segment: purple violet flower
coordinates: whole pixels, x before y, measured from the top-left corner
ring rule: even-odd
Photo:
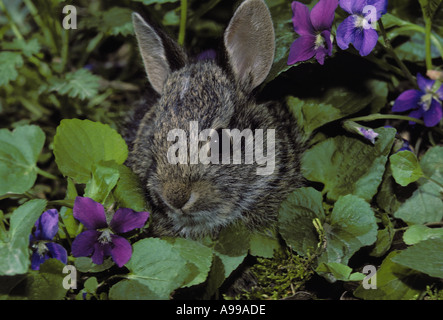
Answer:
[[[292,19],[295,32],[301,35],[291,45],[288,61],[288,66],[298,62],[308,60],[315,56],[318,62],[323,66],[326,55],[332,56],[332,43],[331,30],[336,8],[338,7],[338,0],[320,0],[311,10],[305,5],[296,1],[292,2],[293,17]]]
[[[125,233],[144,226],[149,216],[149,212],[137,212],[128,208],[120,208],[114,213],[110,222],[108,223],[106,214],[103,205],[87,197],[77,197],[74,204],[73,215],[78,220],[85,226],[87,230],[78,235],[74,240],[72,244],[72,253],[74,257],[78,257],[91,256],[93,263],[98,264],[102,264],[105,256],[111,256],[116,264],[121,267],[129,261],[132,255],[132,248],[130,243],[124,238],[116,234]]]
[[[359,52],[361,56],[366,56],[373,50],[378,40],[378,34],[375,28],[375,24],[381,17],[383,15],[387,13],[388,0],[340,0],[340,7],[350,15],[338,26],[336,34],[337,40],[337,45],[343,50],[347,50],[351,42]]]
[[[36,230],[30,235],[31,248],[33,252],[31,258],[31,270],[39,270],[42,263],[50,258],[54,258],[66,264],[67,262],[67,252],[65,248],[56,243],[52,242],[58,231],[58,211],[55,209],[51,209],[44,212],[35,223]]]
[[[401,147],[397,152],[406,151],[408,151],[413,152],[413,151],[410,146],[409,142],[407,140],[403,139],[403,143]]]
[[[375,138],[376,138],[380,135],[377,133],[372,129],[366,129],[362,127],[361,127],[357,129],[359,130],[359,131],[367,140],[371,141],[372,144],[375,144]]]
[[[202,52],[197,56],[197,60],[215,60],[217,56],[217,52],[213,49],[208,49]]]
[[[439,123],[443,116],[442,108],[443,94],[443,84],[438,89],[434,88],[435,80],[426,79],[419,73],[417,76],[417,82],[420,90],[411,89],[404,92],[396,99],[392,111],[395,112],[400,112],[412,110],[408,116],[415,118],[423,118],[424,122],[427,127],[433,127]],[[412,124],[415,122],[409,122]]]

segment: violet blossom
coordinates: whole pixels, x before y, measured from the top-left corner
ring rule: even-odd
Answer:
[[[31,270],[39,270],[42,263],[50,258],[54,258],[66,264],[67,262],[67,250],[59,244],[52,241],[58,231],[58,211],[55,209],[51,209],[44,212],[35,223],[35,231],[31,234],[29,239],[33,253],[31,257]]]
[[[404,92],[396,99],[392,111],[395,112],[400,112],[412,110],[409,114],[409,116],[418,119],[423,118],[424,122],[427,127],[432,127],[438,124],[442,118],[443,84],[438,88],[434,88],[436,80],[427,79],[419,73],[417,76],[417,83],[420,90],[411,89]],[[412,124],[415,122],[409,122]]]
[[[311,10],[305,5],[296,1],[292,2],[293,17],[292,19],[295,32],[301,35],[291,45],[288,61],[288,66],[301,61],[305,61],[315,57],[322,66],[326,56],[332,56],[332,41],[331,30],[336,8],[338,7],[338,0],[320,0]]]
[[[120,208],[113,214],[112,218],[106,215],[103,205],[87,197],[77,197],[74,204],[73,213],[74,217],[78,220],[85,226],[87,230],[79,234],[74,240],[72,244],[72,253],[74,257],[86,257],[91,256],[93,263],[98,264],[102,264],[105,257],[110,256],[120,268],[129,261],[132,255],[132,248],[130,243],[123,237],[117,234],[125,233],[144,226],[149,216],[149,212],[137,212],[128,208]]]
[[[373,144],[375,144],[375,139],[380,135],[377,133],[372,129],[368,129],[361,127],[357,129],[358,130],[362,136],[366,138],[368,140]]]
[[[365,56],[372,52],[378,40],[378,34],[375,28],[375,24],[381,17],[383,15],[387,13],[387,0],[340,0],[340,7],[350,15],[338,26],[336,34],[337,40],[337,45],[343,50],[347,50],[351,42],[359,52],[361,56]]]

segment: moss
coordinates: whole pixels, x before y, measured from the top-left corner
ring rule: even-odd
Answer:
[[[315,257],[302,257],[297,255],[289,249],[283,251],[278,251],[272,259],[258,258],[256,264],[251,268],[251,272],[257,277],[257,285],[253,287],[250,291],[244,293],[236,297],[236,299],[261,300],[274,300],[286,298],[292,296],[297,292],[303,290],[305,283],[314,275],[313,265]]]
[[[435,286],[427,286],[426,290],[426,294],[424,298],[424,300],[443,300],[443,289],[441,285],[437,287],[437,286],[433,285]]]

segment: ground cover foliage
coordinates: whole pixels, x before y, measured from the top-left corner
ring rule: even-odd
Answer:
[[[256,93],[259,100],[285,99],[289,113],[297,118],[303,135],[309,138],[309,146],[302,159],[302,169],[307,185],[293,193],[281,204],[276,227],[251,233],[240,224],[229,227],[216,239],[150,238],[143,233],[150,225],[149,217],[141,226],[119,234],[130,246],[130,259],[122,264],[116,253],[105,253],[101,258],[73,255],[76,238],[88,229],[75,212],[77,199],[90,198],[107,213],[129,207],[131,214],[148,212],[142,189],[133,173],[124,164],[129,151],[118,129],[128,110],[141,96],[147,84],[133,35],[131,12],[148,15],[195,55],[218,47],[223,31],[239,2],[222,0],[200,1],[154,0],[112,1],[0,0],[0,230],[0,295],[2,299],[167,299],[184,297],[194,299],[375,299],[442,299],[443,271],[443,128],[441,119],[443,46],[443,6],[440,0],[388,0],[387,10],[373,19],[378,37],[369,52],[363,52],[356,42],[344,48],[340,25],[354,13],[345,10],[347,1],[340,1],[328,32],[334,36],[330,50],[320,60],[315,52],[288,65],[291,45],[301,36],[294,30],[292,1],[268,0],[276,35],[276,51],[274,64],[268,77]],[[257,284],[233,296],[227,295],[230,280],[247,263],[257,279]],[[67,14],[63,9],[67,3],[77,8],[77,29],[66,30],[61,23]],[[76,266],[76,289],[66,279],[73,271],[62,271],[66,265]],[[320,1],[299,1],[311,10]],[[374,266],[377,274],[367,270],[366,266]],[[383,1],[365,1],[374,5]]]

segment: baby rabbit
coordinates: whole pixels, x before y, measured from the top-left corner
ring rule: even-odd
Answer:
[[[301,186],[300,159],[304,147],[294,119],[282,104],[275,102],[257,104],[252,93],[267,77],[274,59],[274,30],[269,10],[262,0],[246,0],[237,9],[224,34],[224,51],[219,56],[224,57],[224,61],[208,60],[192,61],[177,43],[147,23],[137,14],[133,14],[134,29],[148,79],[155,92],[134,114],[127,137],[130,153],[127,163],[139,177],[146,191],[147,200],[152,211],[151,227],[155,236],[178,236],[196,238],[208,235],[216,235],[222,228],[242,219],[250,229],[264,228],[276,221],[279,205],[291,191]],[[210,129],[210,151],[211,159],[217,158],[215,151],[227,142],[233,142],[233,132],[244,132],[244,143],[229,147],[221,152],[225,161],[195,162],[196,143],[191,140],[199,138],[197,143],[200,157],[205,154],[202,148],[201,134],[196,136],[195,130]],[[262,145],[269,147],[261,149],[274,157],[273,167],[265,173],[258,171],[266,169],[256,156]],[[182,149],[174,148],[177,144],[176,138],[190,139]],[[242,150],[241,165],[235,162],[234,151]],[[251,136],[247,137],[246,132],[255,133],[253,146],[249,144]],[[170,160],[178,154],[181,161],[177,164]],[[253,154],[257,160],[253,163],[245,161]],[[261,141],[260,130],[267,133]],[[225,128],[231,130],[231,136],[227,135]],[[214,131],[222,141],[219,145]]]

